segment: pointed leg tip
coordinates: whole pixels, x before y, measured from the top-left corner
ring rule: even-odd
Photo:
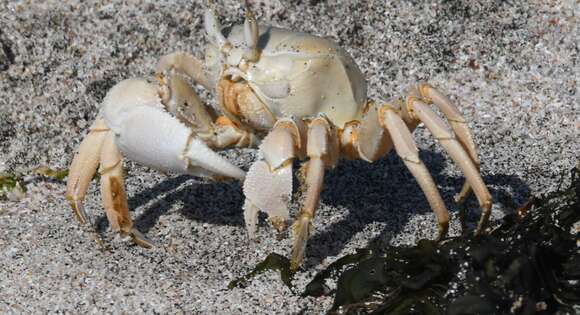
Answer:
[[[257,230],[256,226],[246,226],[246,233],[249,241],[253,243],[257,241],[257,238],[256,234]]]
[[[463,198],[463,197],[459,195],[461,194],[455,194],[453,198],[455,203],[458,205],[462,205],[465,201],[466,198]]]
[[[470,185],[466,182],[465,182],[460,192],[458,193],[454,196],[454,200],[457,205],[463,205],[467,199],[470,195],[472,191],[472,189]]]
[[[476,236],[480,236],[484,233],[487,226],[487,217],[482,217],[482,218],[478,224],[476,230],[475,228],[474,235]]]
[[[70,205],[74,212],[75,216],[81,225],[86,225],[84,224],[90,223],[92,224],[90,217],[86,211],[83,204],[80,200],[75,200],[71,198],[70,200],[69,198]]]
[[[292,251],[290,262],[290,269],[293,273],[294,272],[299,269],[303,262],[306,245],[306,241],[305,241],[301,243],[295,242]]]
[[[447,235],[449,227],[449,223],[447,222],[443,223],[440,223],[438,227],[438,235],[436,239],[437,242],[439,242],[443,240]]]
[[[312,228],[312,225],[308,217],[301,217],[293,224],[292,228],[294,235],[294,242],[292,250],[291,263],[291,270],[295,271],[299,268],[303,261],[305,253],[308,238]]]
[[[480,235],[484,234],[486,228],[487,222],[480,222],[474,232],[474,235],[477,236],[482,236]]]
[[[302,263],[302,261],[296,261],[295,262],[294,257],[292,257],[290,265],[290,271],[292,272],[296,272],[300,267]]]
[[[487,202],[483,204],[482,209],[482,214],[479,222],[475,231],[475,235],[479,235],[483,234],[486,228],[489,221],[490,215],[491,217],[491,210],[492,204],[491,202]]]
[[[144,234],[135,228],[130,229],[130,235],[132,239],[136,244],[140,246],[149,249],[157,246],[156,245],[155,242],[154,242]]]

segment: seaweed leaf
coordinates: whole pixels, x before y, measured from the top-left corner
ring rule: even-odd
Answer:
[[[339,306],[358,302],[367,297],[389,282],[386,272],[386,259],[375,256],[370,258],[362,260],[358,265],[345,271],[338,280],[337,287],[337,292],[332,309],[335,309]]]
[[[26,191],[26,187],[22,178],[23,177],[17,174],[0,173],[0,200],[6,200],[6,199],[14,201],[24,198]]]
[[[228,284],[228,288],[232,289],[236,287],[243,287],[247,286],[247,282],[254,277],[267,271],[276,270],[280,271],[281,278],[284,284],[292,291],[293,287],[291,283],[294,275],[290,268],[290,260],[282,255],[276,253],[272,253],[267,256],[265,260],[260,263],[249,273],[239,278],[232,281]]]
[[[12,173],[0,172],[0,200],[7,200],[18,201],[25,197],[27,191],[26,187],[30,180],[31,179],[25,180],[25,175],[21,173]],[[61,181],[68,176],[68,170],[64,169],[52,169],[46,166],[41,166],[29,171],[31,174],[42,175],[42,176],[59,181]]]
[[[330,278],[337,278],[340,276],[340,272],[347,266],[355,264],[371,257],[373,253],[370,249],[357,249],[355,254],[346,255],[331,264],[324,270],[320,272],[308,283],[302,296],[310,296],[317,297],[331,293],[326,284],[326,280]]]
[[[61,181],[68,176],[68,169],[52,169],[46,166],[41,166],[32,170],[33,173],[58,180]]]

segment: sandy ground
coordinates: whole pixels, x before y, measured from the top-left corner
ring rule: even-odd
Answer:
[[[532,195],[556,189],[561,174],[578,163],[580,124],[579,62],[580,6],[577,1],[388,1],[290,1],[262,0],[256,10],[263,22],[333,38],[352,54],[368,79],[370,96],[377,100],[403,94],[409,84],[425,79],[448,93],[468,119],[481,153],[482,173],[495,199],[493,210],[496,220]],[[332,304],[332,298],[304,299],[291,293],[273,273],[260,276],[247,287],[227,290],[227,282],[247,272],[270,252],[290,253],[290,238],[277,240],[273,231],[263,225],[258,243],[249,243],[243,226],[241,185],[237,182],[213,183],[183,176],[166,176],[128,162],[127,190],[137,227],[161,245],[151,251],[136,247],[110,232],[102,211],[96,184],[91,188],[85,205],[97,216],[107,249],[99,249],[87,228],[79,227],[64,199],[64,182],[30,176],[27,197],[19,201],[0,201],[0,313],[141,313],[264,314],[323,313]],[[150,75],[159,55],[184,49],[201,57],[206,40],[202,26],[202,1],[0,1],[0,168],[5,171],[30,173],[30,169],[42,165],[65,169],[92,120],[107,89],[124,78]],[[394,154],[374,164],[348,160],[327,174],[315,231],[308,245],[305,270],[299,273],[295,282],[299,291],[315,273],[339,257],[373,241],[412,244],[422,237],[434,238],[437,224],[416,182]],[[435,179],[453,215],[452,235],[457,233],[457,207],[451,203],[463,180],[460,172],[422,126],[414,133],[422,156]],[[224,24],[241,22],[243,12],[239,1],[218,1]],[[251,149],[227,153],[246,170],[256,154]],[[468,206],[477,210],[475,199]],[[208,102],[215,101],[205,92]]]

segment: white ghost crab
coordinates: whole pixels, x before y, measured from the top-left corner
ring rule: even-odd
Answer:
[[[466,175],[466,183],[456,198],[461,203],[473,189],[483,211],[476,233],[482,232],[491,212],[491,196],[480,175],[477,151],[464,118],[447,97],[428,84],[418,84],[410,89],[407,96],[386,102],[375,103],[366,100],[366,83],[358,67],[346,51],[329,40],[308,34],[258,24],[247,4],[245,24],[233,26],[226,35],[218,23],[213,10],[208,8],[205,13],[205,27],[210,41],[204,62],[186,53],[175,53],[161,57],[156,70],[156,82],[152,83],[144,79],[131,79],[120,82],[109,91],[103,102],[102,109],[71,163],[67,187],[67,196],[81,224],[90,220],[82,204],[91,179],[99,167],[102,198],[107,217],[113,229],[130,236],[140,245],[150,247],[153,242],[133,227],[124,190],[122,161],[124,157],[162,171],[218,178],[233,178],[242,180],[245,197],[244,214],[250,238],[254,236],[258,211],[266,212],[275,228],[284,229],[289,216],[287,207],[292,191],[293,159],[307,159],[300,174],[305,196],[300,212],[293,225],[294,239],[291,264],[295,269],[302,261],[313,218],[318,205],[325,169],[334,168],[340,157],[374,162],[394,149],[418,182],[438,220],[440,238],[446,234],[449,220],[448,211],[428,170],[420,159],[411,134],[419,123],[424,123]],[[232,147],[249,147],[259,145],[262,158],[251,166],[247,174],[214,151]],[[187,82],[187,77],[216,94],[219,104],[219,112],[204,105]],[[438,106],[452,128],[448,129],[442,119],[429,106]]]

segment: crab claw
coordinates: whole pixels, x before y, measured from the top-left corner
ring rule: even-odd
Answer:
[[[287,227],[287,221],[289,217],[288,204],[291,198],[293,184],[292,179],[292,163],[294,158],[301,155],[301,146],[304,141],[301,137],[303,127],[300,123],[290,119],[280,119],[259,147],[264,159],[256,162],[249,169],[244,185],[244,192],[246,199],[244,207],[244,214],[249,236],[253,239],[256,229],[258,211],[262,211],[268,214],[270,222],[277,230],[282,231]]]
[[[243,180],[246,175],[243,171],[212,150],[201,140],[193,136],[188,128],[162,109],[145,106],[141,106],[129,112],[117,138],[117,144],[125,156],[135,161],[158,170],[201,176],[209,176],[218,175]]]
[[[292,191],[292,167],[291,163],[275,170],[271,170],[268,164],[264,161],[258,161],[251,166],[244,183],[244,192],[246,199],[244,206],[244,215],[248,232],[250,238],[254,239],[257,226],[258,211],[262,211],[268,214],[270,222],[279,232],[286,228],[289,217],[289,213],[287,205],[290,200]]]

